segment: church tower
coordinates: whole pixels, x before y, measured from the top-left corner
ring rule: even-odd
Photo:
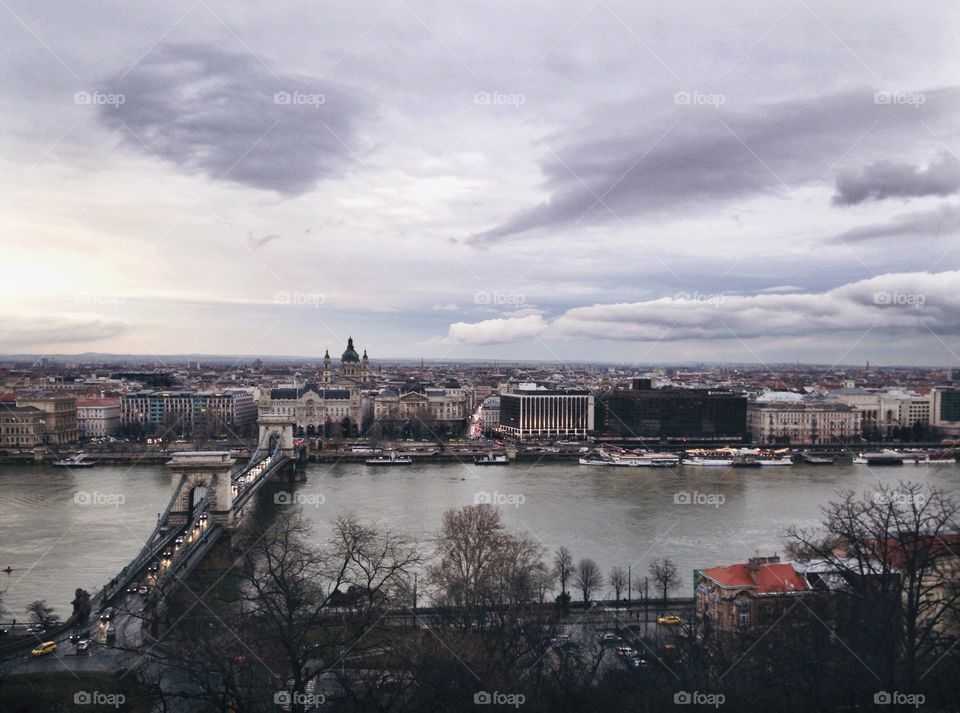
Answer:
[[[369,368],[368,355],[365,349],[361,361],[361,382],[367,383],[369,379]]]
[[[359,380],[361,376],[360,357],[354,348],[353,340],[351,335],[348,339],[347,349],[343,353],[341,357],[340,376],[342,378],[355,381]]]
[[[322,380],[323,384],[328,385],[332,382],[331,361],[328,348],[325,352],[323,368],[323,375]]]

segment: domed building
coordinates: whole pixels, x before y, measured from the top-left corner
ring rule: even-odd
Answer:
[[[352,335],[348,340],[346,351],[342,352],[340,367],[338,375],[338,381],[345,381],[365,384],[369,382],[369,359],[365,349],[361,358],[354,346]],[[329,350],[327,350],[324,357],[323,383],[329,384],[333,382]]]

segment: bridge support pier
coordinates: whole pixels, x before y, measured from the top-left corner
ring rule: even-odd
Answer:
[[[174,453],[168,465],[172,473],[172,482],[175,489],[183,482],[183,486],[171,508],[169,521],[174,526],[183,526],[190,522],[194,514],[194,509],[207,493],[213,491],[209,511],[214,522],[228,527],[232,525],[232,513],[233,493],[231,481],[231,473],[235,460],[228,451],[195,451]]]

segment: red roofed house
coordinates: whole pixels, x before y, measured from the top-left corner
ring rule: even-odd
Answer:
[[[747,563],[715,567],[695,572],[695,590],[696,616],[701,630],[724,631],[738,631],[748,627],[770,625],[780,618],[784,611],[795,603],[795,597],[814,593],[804,576],[796,570],[792,563],[780,561],[779,557],[775,555],[768,557],[751,557]]]

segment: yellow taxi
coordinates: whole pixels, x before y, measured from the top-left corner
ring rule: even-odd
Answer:
[[[48,641],[40,644],[32,650],[31,654],[34,656],[41,656],[56,652],[57,646],[54,641]]]
[[[657,616],[657,624],[668,625],[678,625],[682,624],[682,620],[678,616],[674,615],[666,615],[662,616]]]

